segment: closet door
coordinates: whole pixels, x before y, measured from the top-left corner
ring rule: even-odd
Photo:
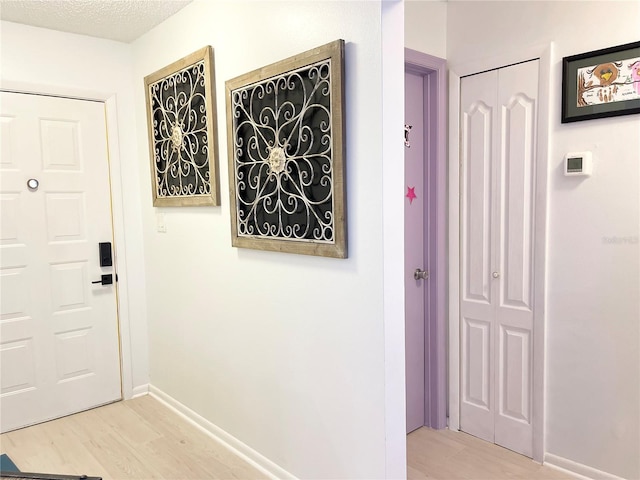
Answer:
[[[497,91],[498,71],[461,78],[461,217],[461,304],[460,308],[461,320],[461,429],[473,435],[488,441],[494,442],[495,364],[494,325],[497,285],[491,276],[497,261],[496,247],[498,243],[494,194],[496,190],[493,159],[497,156],[499,143],[494,141],[498,124]]]
[[[461,201],[461,324],[461,429],[486,440],[491,441],[528,456],[532,456],[532,404],[533,272],[535,144],[537,117],[538,62],[532,61],[464,78],[461,82],[461,166],[462,170]]]
[[[534,61],[499,69],[498,100],[501,111],[499,174],[500,193],[495,197],[499,202],[500,225],[498,277],[496,283],[498,287],[495,338],[496,386],[495,443],[532,457],[532,385],[533,363],[533,290],[534,179],[537,114],[538,62]]]

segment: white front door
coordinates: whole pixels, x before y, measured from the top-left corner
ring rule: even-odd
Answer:
[[[98,251],[99,242],[113,242],[105,111],[103,103],[44,96],[2,92],[0,122],[2,148],[0,160],[0,360],[1,367],[0,428],[3,432],[55,418],[121,399],[120,362],[115,277],[115,267],[100,267]],[[96,284],[103,274],[113,274],[114,285]]]
[[[461,78],[461,303],[461,382],[460,429],[528,456],[532,456],[533,293],[534,201],[534,180],[538,85],[538,61],[533,61]]]

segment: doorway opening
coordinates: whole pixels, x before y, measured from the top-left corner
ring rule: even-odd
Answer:
[[[111,206],[114,252],[113,265],[117,273],[119,342],[121,373],[121,388],[123,400],[146,394],[148,390],[148,379],[146,371],[147,339],[142,333],[146,330],[146,315],[143,307],[143,303],[138,294],[133,294],[134,287],[144,283],[144,267],[141,254],[143,250],[142,245],[139,214],[134,207],[138,201],[135,176],[126,170],[126,163],[123,159],[130,155],[132,145],[127,145],[120,137],[122,118],[130,118],[126,112],[133,111],[129,106],[123,110],[117,99],[125,95],[125,91],[120,92],[118,82],[104,90],[94,90],[88,91],[78,85],[83,83],[82,79],[56,84],[41,83],[26,79],[14,80],[2,79],[2,91],[52,97],[61,97],[100,103],[104,105],[110,177]],[[111,79],[104,83],[113,83]]]
[[[423,426],[439,429],[447,426],[446,284],[446,103],[446,60],[405,48],[405,293],[407,433]]]

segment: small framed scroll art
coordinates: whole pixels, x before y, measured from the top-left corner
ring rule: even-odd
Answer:
[[[563,59],[562,104],[562,123],[584,120],[640,113],[640,41],[562,58]]]
[[[233,246],[257,249],[342,258],[347,258],[345,189],[344,172],[344,132],[343,113],[344,95],[344,40],[339,40],[246,74],[226,82],[227,122],[232,240]]]
[[[145,77],[145,84],[150,151],[153,206],[186,206],[219,205],[219,193],[217,165],[217,133],[215,117],[215,83],[213,65],[213,48],[207,46]]]

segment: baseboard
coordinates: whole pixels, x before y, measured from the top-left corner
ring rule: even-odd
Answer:
[[[149,393],[149,384],[143,384],[145,385],[140,385],[132,389],[132,394],[131,398],[135,398],[146,395]]]
[[[285,479],[296,480],[296,477],[219,427],[198,414],[175,399],[153,385],[149,385],[148,389],[149,394],[195,426],[225,447],[274,480]]]
[[[565,458],[548,453],[545,453],[544,458],[544,465],[573,474],[576,478],[588,480],[590,479],[605,480],[623,480],[622,478],[614,475],[573,461]]]

